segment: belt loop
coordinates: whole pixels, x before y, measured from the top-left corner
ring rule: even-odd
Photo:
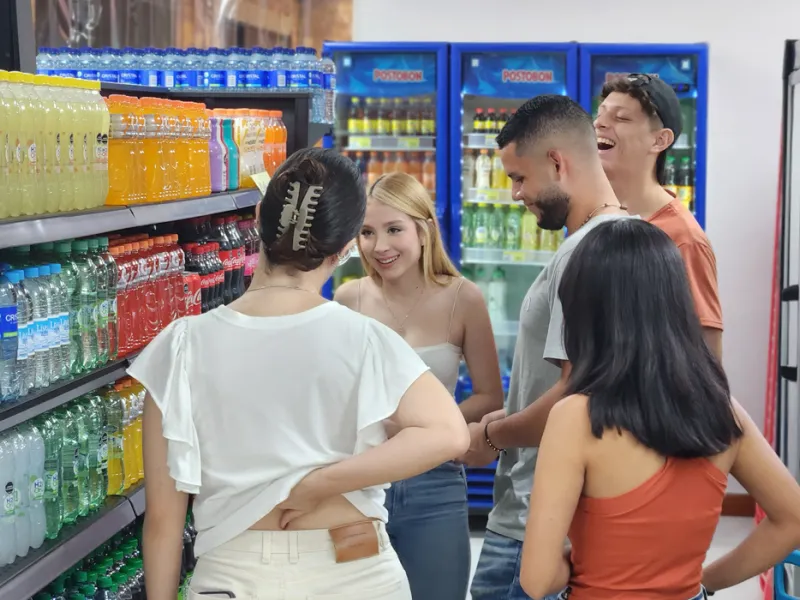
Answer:
[[[261,532],[262,544],[262,564],[270,564],[271,560],[272,546],[272,532],[265,531]]]
[[[289,531],[289,558],[291,564],[295,564],[299,562],[299,531]]]

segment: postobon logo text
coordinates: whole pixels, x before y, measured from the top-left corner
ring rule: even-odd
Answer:
[[[554,81],[554,75],[552,70],[537,70],[515,69],[503,69],[502,74],[502,83],[550,83]]]
[[[381,69],[373,69],[373,81],[380,82],[420,82],[424,81],[424,75],[422,70]]]

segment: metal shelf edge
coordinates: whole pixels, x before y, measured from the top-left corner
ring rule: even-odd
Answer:
[[[123,229],[135,226],[136,222],[132,213],[127,207],[104,208],[94,211],[79,211],[49,215],[42,215],[28,218],[0,221],[0,248],[5,248],[38,243],[51,242],[97,234],[117,229]]]
[[[130,207],[136,226],[142,226],[188,219],[222,212],[233,211],[237,208],[233,198],[229,193],[219,193],[211,196],[153,204],[147,204],[135,205]]]
[[[237,209],[245,209],[254,207],[261,201],[262,196],[259,190],[255,188],[252,189],[235,191],[230,193],[230,194]]]
[[[61,534],[68,536],[61,540],[46,541],[41,548],[30,552],[28,556],[0,570],[0,596],[5,600],[26,600],[34,595],[63,573],[112,537],[134,522],[136,518],[132,505],[125,498],[118,497],[107,500],[108,509],[94,516],[83,519]],[[3,571],[15,573],[9,577],[3,578]]]
[[[121,359],[79,377],[55,385],[29,398],[25,398],[0,413],[0,432],[4,431],[65,404],[84,394],[123,377],[129,364],[129,360]]]
[[[143,481],[137,485],[137,487],[128,493],[127,496],[130,503],[136,516],[140,516],[144,515],[146,506],[145,485]]]

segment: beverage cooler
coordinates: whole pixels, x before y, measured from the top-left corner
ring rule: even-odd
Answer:
[[[450,61],[450,253],[464,275],[478,284],[484,294],[495,334],[505,391],[508,385],[518,326],[518,316],[525,293],[563,239],[563,233],[539,230],[535,216],[511,198],[511,183],[504,171],[495,140],[497,134],[516,109],[526,100],[541,94],[562,94],[578,99],[578,45],[571,43],[559,44],[452,44]],[[470,511],[474,513],[488,512],[491,508],[495,465],[480,469],[468,469],[467,474]],[[472,386],[467,373],[463,371],[459,381],[457,400],[470,396]]]
[[[332,53],[337,75],[337,94],[335,112],[334,146],[351,158],[361,170],[367,189],[383,174],[398,171],[409,173],[425,185],[436,205],[436,213],[443,230],[446,234],[448,149],[447,124],[448,45],[441,43],[326,43],[324,51]],[[351,260],[338,269],[330,288],[364,274],[355,251]]]
[[[669,151],[666,164],[664,185],[673,191],[694,214],[701,226],[705,227],[708,81],[708,47],[704,44],[680,45],[659,45],[580,44],[580,100],[585,109],[595,116],[601,100],[600,96],[603,85],[609,80],[633,73],[641,73],[660,78],[672,86],[681,102],[683,118],[683,131]]]

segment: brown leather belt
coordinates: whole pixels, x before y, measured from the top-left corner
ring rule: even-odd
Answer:
[[[374,522],[370,520],[366,520],[335,527],[328,530],[334,545],[336,562],[343,563],[376,556],[380,553],[380,542]]]

